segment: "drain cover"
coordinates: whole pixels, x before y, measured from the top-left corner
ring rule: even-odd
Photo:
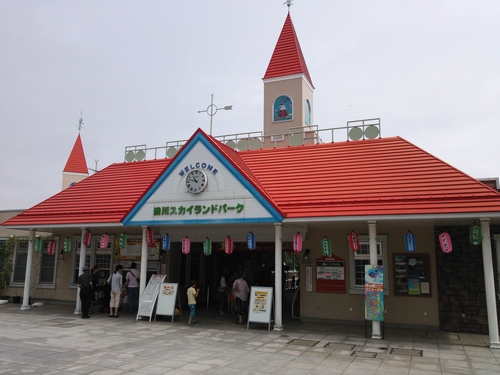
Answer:
[[[316,341],[301,339],[293,339],[287,344],[292,345],[307,346],[311,347],[317,344],[320,341]]]
[[[418,356],[422,357],[422,350],[407,349],[393,348],[392,348],[390,352],[390,354],[400,355],[411,356]]]
[[[350,344],[337,343],[333,342],[329,342],[323,347],[325,348],[329,348],[327,347],[333,348],[344,349],[348,350],[352,350],[354,349],[356,345]]]
[[[78,327],[82,325],[80,324],[63,323],[61,323],[63,324],[58,324],[56,328],[69,328]]]
[[[368,358],[375,358],[377,355],[377,353],[369,352],[355,351],[350,355],[352,356]]]

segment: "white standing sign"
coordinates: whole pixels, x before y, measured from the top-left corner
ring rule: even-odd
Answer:
[[[173,324],[174,316],[180,314],[181,314],[181,310],[180,297],[178,294],[178,283],[162,283],[160,287],[156,312],[155,317],[156,321],[156,315],[163,315],[172,317],[172,322]],[[179,310],[177,314],[175,312],[176,301],[178,302]]]
[[[250,322],[261,323],[268,323],[268,331],[270,330],[271,316],[271,312],[273,304],[273,288],[271,287],[252,286],[250,291],[249,306],[248,305],[249,310],[247,324],[247,330]]]
[[[148,283],[140,301],[139,304],[138,314],[137,315],[136,320],[143,316],[149,317],[150,322],[156,302],[159,293],[160,287],[164,280],[167,275],[158,275],[154,274],[151,278]]]

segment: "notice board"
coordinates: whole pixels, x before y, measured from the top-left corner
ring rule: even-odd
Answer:
[[[345,260],[334,255],[320,257],[316,261],[316,292],[337,293],[346,293],[345,264],[346,266]]]
[[[150,322],[156,302],[159,293],[160,287],[164,280],[167,275],[160,275],[154,274],[150,279],[146,287],[139,304],[138,314],[137,315],[136,320],[143,316],[149,317]]]
[[[272,307],[273,303],[273,287],[253,286],[251,288],[249,300],[249,310],[247,324],[247,330],[250,322],[261,323],[268,323],[268,331],[270,330],[271,314]]]
[[[394,267],[395,289],[395,295],[399,296],[403,295],[408,296],[431,296],[430,273],[429,254],[407,253],[400,254],[394,254]]]
[[[179,310],[179,315],[181,310],[180,303],[180,298],[178,294],[178,283],[162,283],[160,287],[157,306],[156,311],[156,315],[160,315],[171,316],[173,321],[175,315],[175,311],[176,301],[178,302]]]

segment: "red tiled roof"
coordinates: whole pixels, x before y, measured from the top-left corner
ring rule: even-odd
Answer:
[[[78,133],[78,136],[65,166],[62,172],[79,173],[88,174],[88,170],[87,166],[84,152],[80,136]]]
[[[500,211],[500,194],[476,180],[399,137],[390,138],[261,150],[240,153],[242,158],[273,200],[288,218],[342,216],[464,213]]]
[[[399,137],[260,150],[236,152],[199,130],[286,218],[399,215],[476,213],[500,211],[500,193],[476,180]],[[7,221],[3,225],[13,226],[55,224],[120,223],[148,191],[174,159],[159,160],[114,164]]]
[[[126,215],[149,189],[170,163],[171,159],[156,160],[127,163],[119,163],[113,164],[83,180],[77,184],[53,196],[4,223],[6,225],[45,225],[98,223],[120,223]]]
[[[206,138],[232,163],[235,168],[239,170],[242,175],[258,190],[260,194],[266,198],[283,217],[284,215],[280,208],[273,202],[271,198],[267,193],[264,187],[260,182],[255,176],[252,171],[242,159],[240,153],[224,144],[210,137]],[[206,134],[200,129],[197,130],[206,136]]]
[[[283,28],[279,37],[272,56],[265,74],[264,79],[280,77],[302,73],[307,79],[310,84],[314,87],[310,76],[307,67],[291,18],[290,13],[288,13]]]

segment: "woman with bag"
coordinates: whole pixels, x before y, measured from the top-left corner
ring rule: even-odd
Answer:
[[[135,312],[139,302],[139,273],[137,269],[137,264],[134,262],[132,262],[129,271],[126,276],[126,282],[128,298],[128,312]]]
[[[111,286],[110,311],[109,317],[119,317],[118,312],[120,304],[120,299],[123,295],[123,279],[122,275],[123,271],[123,265],[116,265],[114,273],[109,277],[108,282]]]

